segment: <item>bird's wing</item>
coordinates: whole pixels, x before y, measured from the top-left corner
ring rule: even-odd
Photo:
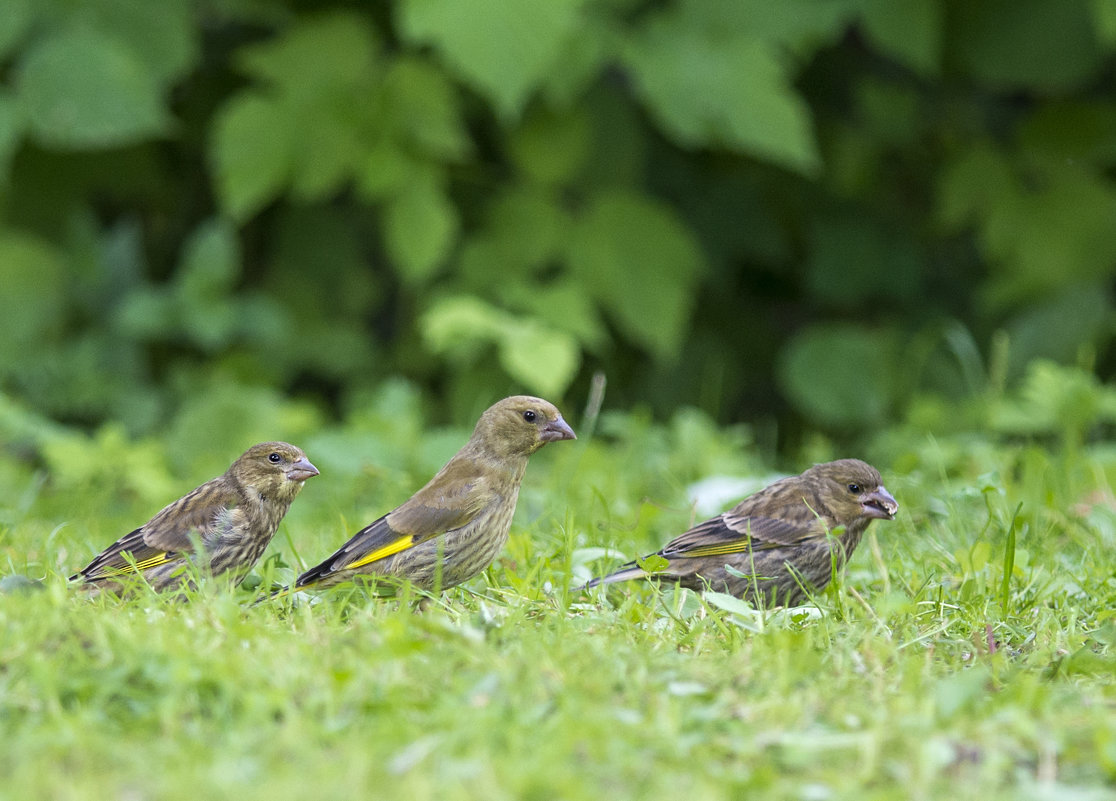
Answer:
[[[724,555],[792,546],[817,537],[824,531],[824,525],[816,518],[804,523],[754,515],[739,516],[729,512],[699,524],[668,543],[659,553],[666,558],[689,557]]]
[[[144,528],[139,528],[121,538],[99,555],[88,565],[75,575],[71,576],[71,580],[83,579],[87,581],[95,581],[118,577],[122,575],[142,571],[171,561],[178,555],[159,548],[154,548],[144,541]]]
[[[204,537],[212,532],[232,525],[239,496],[231,487],[216,479],[201,486],[157,513],[148,523],[124,536],[99,555],[85,568],[73,577],[93,581],[149,569],[175,560],[185,553],[193,553],[196,539]]]
[[[405,550],[431,538],[466,525],[490,502],[485,476],[479,468],[473,469],[465,462],[461,467],[451,473],[445,470],[401,506],[357,532],[349,541],[323,562],[300,575],[295,588],[304,588],[333,573],[360,568]]]
[[[213,534],[222,532],[232,527],[239,516],[238,509],[242,500],[232,483],[226,477],[220,477],[204,484],[157,513],[142,529],[145,541],[150,547],[170,552],[180,552],[193,551],[197,539],[209,539]]]

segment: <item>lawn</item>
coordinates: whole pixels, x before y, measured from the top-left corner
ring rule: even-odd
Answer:
[[[437,599],[381,600],[347,589],[252,607],[253,586],[225,595],[204,587],[188,605],[150,596],[86,599],[64,577],[165,503],[224,468],[242,443],[179,459],[172,442],[132,441],[112,431],[88,438],[38,432],[43,458],[19,455],[0,466],[7,490],[0,516],[0,799],[318,799],[352,797],[427,799],[789,798],[796,799],[1112,799],[1116,769],[1116,561],[1116,504],[1108,487],[1116,457],[1105,445],[960,434],[936,438],[901,429],[849,454],[818,438],[792,467],[852,454],[875,462],[902,508],[895,522],[874,522],[843,578],[808,608],[762,613],[725,598],[630,583],[584,594],[569,591],[591,575],[651,549],[773,475],[772,465],[744,428],[718,429],[697,413],[682,412],[665,424],[627,413],[581,424],[579,441],[549,446],[532,459],[505,555],[482,577]],[[402,425],[386,409],[316,431],[296,420],[283,435],[304,446],[323,474],[307,483],[256,573],[262,583],[288,580],[422,483],[468,434],[462,429],[424,431],[417,411]]]

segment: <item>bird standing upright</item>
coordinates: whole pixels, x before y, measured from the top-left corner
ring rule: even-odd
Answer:
[[[519,491],[530,455],[549,442],[577,438],[554,405],[537,397],[513,396],[497,402],[482,414],[469,441],[424,487],[395,509],[361,530],[331,556],[300,575],[292,587],[276,591],[271,598],[310,588],[325,588],[360,576],[407,580],[424,591],[439,591],[453,587],[479,574],[492,563],[506,542]]]
[[[128,581],[142,577],[156,592],[176,588],[186,582],[188,561],[196,560],[201,573],[212,576],[229,573],[237,585],[267,547],[294,498],[298,495],[307,479],[320,473],[298,447],[284,442],[266,442],[251,447],[224,472],[161,510],[151,520],[115,542],[70,579],[79,580],[102,591],[120,592]],[[202,557],[197,559],[196,545],[202,548]]]
[[[693,590],[713,589],[769,606],[801,604],[809,592],[824,590],[836,570],[841,570],[873,519],[893,519],[899,504],[884,487],[877,469],[858,459],[845,459],[816,465],[797,476],[782,479],[749,497],[729,511],[701,523],[671,541],[655,555],[666,560],[665,568],[649,573],[633,561],[609,575],[589,581],[582,589],[640,577],[673,582]]]

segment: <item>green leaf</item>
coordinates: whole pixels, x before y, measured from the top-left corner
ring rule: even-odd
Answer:
[[[958,227],[975,221],[982,252],[995,269],[993,280],[986,286],[986,302],[996,309],[1043,296],[1070,283],[1096,281],[1109,274],[1116,257],[1116,192],[1110,182],[1084,166],[1056,157],[1045,159],[1033,152],[1025,167],[987,146],[977,146],[942,173],[940,212],[947,223]]]
[[[5,362],[16,360],[23,355],[29,346],[40,346],[60,332],[65,310],[65,271],[61,255],[48,243],[33,237],[9,232],[0,232],[0,286],[4,287],[0,295],[0,317],[3,321],[4,336],[0,336],[0,354]]]
[[[542,90],[545,98],[558,108],[570,108],[575,106],[588,91],[600,74],[608,65],[625,33],[602,5],[587,4],[584,8],[586,20],[580,24],[574,36],[567,37],[555,60],[562,68],[552,70],[546,77]]]
[[[352,11],[337,11],[299,19],[278,37],[241,48],[235,57],[241,68],[253,77],[270,84],[297,103],[307,103],[324,94],[332,94],[338,87],[369,83],[378,72],[378,59],[381,48],[378,36],[365,15]]]
[[[642,558],[636,560],[637,565],[648,574],[660,573],[669,569],[670,565],[669,560],[658,554],[651,554]]]
[[[218,197],[225,212],[238,221],[246,220],[278,197],[290,178],[292,166],[292,146],[288,138],[289,124],[282,111],[274,102],[251,92],[242,92],[230,100],[218,113],[209,150]]]
[[[592,350],[601,350],[608,341],[608,335],[592,300],[579,285],[570,280],[559,280],[545,285],[506,281],[499,291],[500,299],[510,308],[528,313],[559,330],[573,334],[581,344]]]
[[[365,158],[367,147],[360,139],[361,131],[358,122],[343,113],[333,113],[336,109],[307,105],[285,109],[289,124],[298,120],[291,141],[297,155],[291,165],[291,193],[300,200],[311,201],[325,198],[339,191],[347,179],[354,174]]]
[[[577,30],[582,0],[404,0],[399,7],[398,24],[403,37],[415,45],[432,45],[456,74],[490,100],[498,114],[508,119],[517,116],[531,94],[557,66],[558,56]]]
[[[201,29],[195,22],[193,3],[189,0],[160,0],[156,3],[145,0],[96,0],[96,2],[60,3],[54,13],[59,22],[74,29],[93,29],[124,44],[145,63],[148,75],[165,89],[192,68],[198,58],[200,50],[198,40]]]
[[[893,383],[896,372],[893,346],[888,336],[851,325],[814,325],[796,334],[778,355],[777,376],[781,390],[801,413],[817,424],[839,427],[867,426],[883,419],[889,407],[894,391]]]
[[[1108,180],[1081,170],[1051,165],[1040,188],[1034,189],[1032,183],[1038,171],[1022,176],[996,206],[990,208],[981,232],[981,239],[988,254],[1002,263],[1003,271],[989,288],[992,302],[1006,304],[1028,296],[1034,297],[1078,279],[1099,279],[1110,274],[1112,264],[1116,259],[1116,192]],[[1060,265],[1053,271],[1050,265]]]
[[[935,77],[940,69],[942,44],[943,10],[940,0],[905,0],[901,3],[890,0],[865,0],[861,10],[864,27],[868,35],[878,48],[924,77]]]
[[[577,279],[615,320],[626,335],[661,358],[674,358],[680,350],[694,298],[694,284],[704,269],[704,260],[693,234],[669,208],[640,195],[616,191],[597,196],[572,231],[568,257],[570,268]]]
[[[1010,343],[1009,377],[1019,377],[1036,359],[1050,359],[1070,364],[1079,354],[1083,345],[1091,344],[1099,346],[1108,339],[1114,308],[1108,289],[1103,282],[1098,284],[1070,285],[1024,307],[1019,313],[1008,320],[1005,327]]]
[[[499,358],[501,365],[511,377],[522,383],[528,390],[545,397],[556,398],[562,395],[574,378],[581,363],[581,354],[577,343],[569,334],[556,330],[537,321],[526,319],[517,321],[507,327],[502,336],[499,349]]]
[[[385,79],[385,113],[389,115],[393,123],[393,133],[399,144],[415,148],[422,152],[438,158],[453,161],[462,160],[472,152],[472,143],[465,129],[459,105],[457,91],[445,74],[434,66],[418,59],[404,57],[396,61],[391,67]]]
[[[88,149],[118,147],[133,144],[163,133],[168,124],[159,87],[143,60],[133,51],[116,40],[91,30],[72,30],[46,37],[33,46],[18,68],[17,89],[34,135],[44,146],[71,149]]]
[[[806,174],[814,174],[820,165],[808,107],[793,88],[791,75],[781,61],[778,49],[769,42],[743,33],[709,31],[689,4],[656,15],[635,34],[624,53],[624,61],[631,69],[644,102],[663,127],[665,133],[683,145],[693,147],[721,146],[731,148]]]
[[[24,118],[18,103],[10,93],[0,90],[0,186],[6,182],[9,162],[17,147],[25,127]]]
[[[1087,0],[982,0],[982,2],[960,3],[950,9],[951,32],[946,40],[955,61],[974,78],[1000,90],[1036,89],[1046,91],[1067,90],[1086,80],[1100,68],[1102,56],[1093,27],[1091,11]]]
[[[115,322],[120,331],[128,337],[134,339],[160,341],[177,335],[181,322],[180,304],[170,290],[164,286],[153,287],[142,285],[129,290],[120,303],[115,316]]]
[[[561,395],[572,380],[580,364],[580,352],[576,342],[571,336],[532,319],[517,317],[471,296],[454,296],[439,300],[423,315],[420,324],[424,339],[432,352],[450,355],[464,366],[480,358],[481,346],[495,344],[500,365],[506,373],[531,391],[552,397]]]
[[[852,214],[817,216],[812,225],[807,280],[810,293],[822,304],[840,307],[893,298],[909,298],[919,293],[921,277],[924,273],[924,256],[910,234],[894,225],[880,222],[862,213]],[[889,265],[886,273],[881,273],[881,264]]]
[[[573,111],[562,114],[540,111],[530,115],[512,134],[509,144],[510,153],[518,168],[532,180],[545,185],[557,184],[571,180],[584,164],[592,143],[590,121],[584,113]]]
[[[509,324],[506,313],[474,297],[468,296],[457,296],[439,299],[421,317],[420,326],[424,340],[433,353],[444,353],[461,345],[463,338],[490,342],[499,340]]]
[[[458,219],[455,207],[435,181],[415,181],[388,204],[385,212],[384,229],[387,249],[402,278],[411,284],[427,281],[447,257],[453,245],[458,229]]]
[[[977,702],[986,694],[985,687],[990,678],[985,668],[974,667],[953,674],[940,679],[933,688],[933,708],[941,720],[948,720],[964,709]]]
[[[1095,26],[1098,36],[1104,44],[1110,48],[1116,44],[1116,3],[1111,0],[1092,0],[1091,5]]]
[[[240,260],[239,247],[235,231],[227,221],[218,219],[204,222],[197,227],[186,242],[177,278],[177,285],[182,295],[193,302],[204,303],[224,296],[232,291],[240,272]]]
[[[683,0],[688,15],[711,37],[727,33],[734,36],[743,34],[760,38],[799,54],[800,58],[807,58],[814,50],[836,43],[845,33],[858,3],[864,0],[829,0],[823,3],[816,0],[782,0],[774,4],[768,0]]]
[[[33,0],[0,0],[0,19],[3,23],[0,27],[0,61],[6,61],[9,54],[25,35],[34,20]]]
[[[214,352],[227,345],[234,339],[243,321],[242,309],[227,298],[222,297],[209,300],[203,303],[188,303],[182,305],[182,326],[190,341],[197,344],[206,351]]]
[[[1110,102],[1075,99],[1047,102],[1035,109],[1019,127],[1017,139],[1020,152],[1039,155],[1050,162],[1084,162],[1103,170],[1116,159],[1116,110]]]
[[[1010,184],[1012,180],[1010,167],[1006,159],[988,143],[977,140],[972,144],[963,155],[942,172],[939,181],[939,199],[937,205],[941,221],[948,227],[955,230],[962,229],[982,217],[986,210],[998,201],[1002,188]]]
[[[742,616],[746,619],[751,619],[757,615],[757,610],[751,605],[745,601],[732,595],[720,592],[707,590],[702,593],[702,597],[711,605],[730,613]]]
[[[357,188],[363,197],[376,201],[387,199],[406,188],[413,176],[429,169],[427,165],[419,165],[404,150],[402,144],[394,142],[389,136],[382,136],[376,141],[369,144],[360,161],[354,169]]]
[[[512,184],[494,199],[487,213],[484,227],[469,238],[463,247],[459,262],[458,275],[473,288],[489,287],[498,292],[519,282],[508,279],[516,277],[528,278],[551,266],[562,256],[571,223],[569,213],[562,207],[554,193],[544,188],[532,185]]]
[[[224,109],[225,119],[218,119],[218,133],[226,139],[217,149],[230,151],[220,163],[232,170],[242,160],[238,157],[256,141],[266,143],[258,154],[247,154],[249,168],[235,178],[220,183],[226,198],[226,208],[239,219],[248,216],[288,184],[295,198],[314,202],[338,192],[345,182],[357,174],[377,140],[371,124],[378,111],[382,84],[378,37],[364,16],[351,12],[338,12],[302,19],[278,38],[240,49],[237,56],[242,69],[269,86],[265,89],[249,90]]]

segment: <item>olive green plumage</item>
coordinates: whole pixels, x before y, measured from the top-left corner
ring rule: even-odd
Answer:
[[[71,579],[98,590],[119,592],[138,579],[137,573],[158,592],[179,587],[186,577],[188,561],[197,561],[200,572],[214,576],[226,574],[237,584],[263,553],[305,480],[319,473],[299,448],[284,442],[268,442],[255,445],[238,458],[224,474],[207,482],[160,511],[152,519],[111,545]],[[196,559],[196,545],[202,547],[204,558]]]
[[[513,396],[497,402],[482,414],[468,443],[422,488],[401,505],[357,533],[329,558],[300,575],[292,587],[279,590],[272,598],[297,590],[324,588],[362,576],[406,580],[423,590],[436,591],[453,587],[479,574],[492,563],[506,542],[519,491],[530,455],[548,442],[576,438],[574,433],[553,404],[532,396]]]
[[[604,577],[591,580],[584,588],[638,578],[673,582],[694,590],[712,589],[768,605],[795,605],[805,600],[808,591],[823,590],[831,580],[834,569],[841,570],[873,519],[893,519],[899,504],[883,486],[878,470],[857,459],[845,459],[813,466],[800,475],[781,479],[744,500],[731,510],[699,524],[670,542],[656,554],[667,561],[667,568],[650,574],[633,562]]]

